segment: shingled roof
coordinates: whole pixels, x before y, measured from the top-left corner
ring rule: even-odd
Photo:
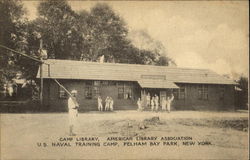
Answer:
[[[99,80],[105,80],[128,81],[134,81],[141,82],[141,84],[150,84],[149,80],[144,79],[159,79],[169,82],[172,86],[171,82],[180,83],[189,83],[212,84],[237,84],[232,80],[224,77],[210,70],[204,69],[196,69],[173,67],[156,66],[148,65],[108,63],[86,62],[82,61],[62,60],[49,59],[45,61],[49,66],[45,64],[43,66],[43,78],[69,79]],[[39,71],[36,78],[40,77]]]

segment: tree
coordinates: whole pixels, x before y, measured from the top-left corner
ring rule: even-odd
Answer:
[[[79,35],[79,27],[77,21],[78,15],[73,11],[69,5],[66,0],[54,1],[56,0],[46,0],[48,1],[43,1],[39,4],[38,9],[39,16],[36,20],[31,23],[35,31],[41,34],[44,44],[44,48],[48,50],[48,58],[65,59],[76,59],[80,57],[79,52],[81,48],[79,41],[81,41],[81,35]]]
[[[92,61],[96,61],[100,56],[104,55],[106,60],[107,61],[111,61],[115,60],[117,62],[121,60],[119,59],[125,58],[126,50],[130,42],[126,39],[126,38],[128,31],[125,23],[122,18],[117,15],[112,9],[111,7],[106,4],[101,3],[97,3],[91,10],[87,19],[88,40],[89,53],[85,55],[89,57],[85,57]]]
[[[26,28],[27,20],[24,15],[25,11],[21,2],[16,0],[1,0],[0,3],[0,44],[18,51],[23,52],[27,51],[27,47],[26,34],[27,36]],[[7,80],[11,80],[15,75],[18,71],[22,71],[26,68],[20,64],[22,57],[15,54],[10,51],[6,50],[7,49],[0,48],[0,69],[1,67],[0,74],[1,84],[6,82]]]
[[[147,31],[143,30],[137,30],[135,31],[131,31],[129,35],[128,36],[132,43],[134,45],[140,49],[149,51],[154,56],[152,64],[154,65],[158,65],[167,66],[172,65],[176,66],[176,64],[174,61],[174,60],[167,56],[167,52],[166,49],[162,43],[162,42],[155,40],[149,35]]]

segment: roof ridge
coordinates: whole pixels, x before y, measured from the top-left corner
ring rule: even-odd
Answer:
[[[121,63],[111,63],[107,62],[103,63],[88,61],[73,60],[59,59],[49,59],[44,61],[57,61],[57,62],[61,61],[76,62],[92,64],[101,65],[123,65],[138,66],[149,67],[162,68],[177,69],[192,70],[208,71],[212,71],[212,70],[205,68],[196,68],[186,67],[170,66],[159,66],[155,65],[141,64],[137,64]]]

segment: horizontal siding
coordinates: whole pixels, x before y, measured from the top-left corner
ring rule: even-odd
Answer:
[[[111,80],[118,80],[133,81],[137,81],[141,79],[141,75],[162,75],[166,76],[166,79],[177,83],[179,82],[186,83],[200,83],[223,84],[237,84],[231,80],[219,75],[212,71],[204,69],[192,69],[173,67],[153,66],[145,65],[125,64],[107,63],[85,62],[81,61],[61,60],[48,60],[44,62],[51,64],[50,65],[49,70],[47,65],[43,65],[43,77],[46,78],[69,79],[88,79]],[[40,72],[38,72],[37,77],[40,78]]]

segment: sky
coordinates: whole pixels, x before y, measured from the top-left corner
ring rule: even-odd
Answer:
[[[176,61],[178,67],[199,68],[203,68],[210,69],[220,74],[227,74],[235,78],[242,74],[248,77],[249,59],[249,14],[248,1],[164,1],[106,1],[114,10],[118,14],[124,19],[130,31],[144,30],[154,39],[162,42],[167,51],[167,55]],[[74,11],[78,11],[85,10],[89,11],[98,1],[81,1],[73,0],[68,2]],[[28,17],[31,20],[37,18],[37,12],[36,8],[39,3],[38,1],[32,1],[23,1],[25,9],[27,9]]]

